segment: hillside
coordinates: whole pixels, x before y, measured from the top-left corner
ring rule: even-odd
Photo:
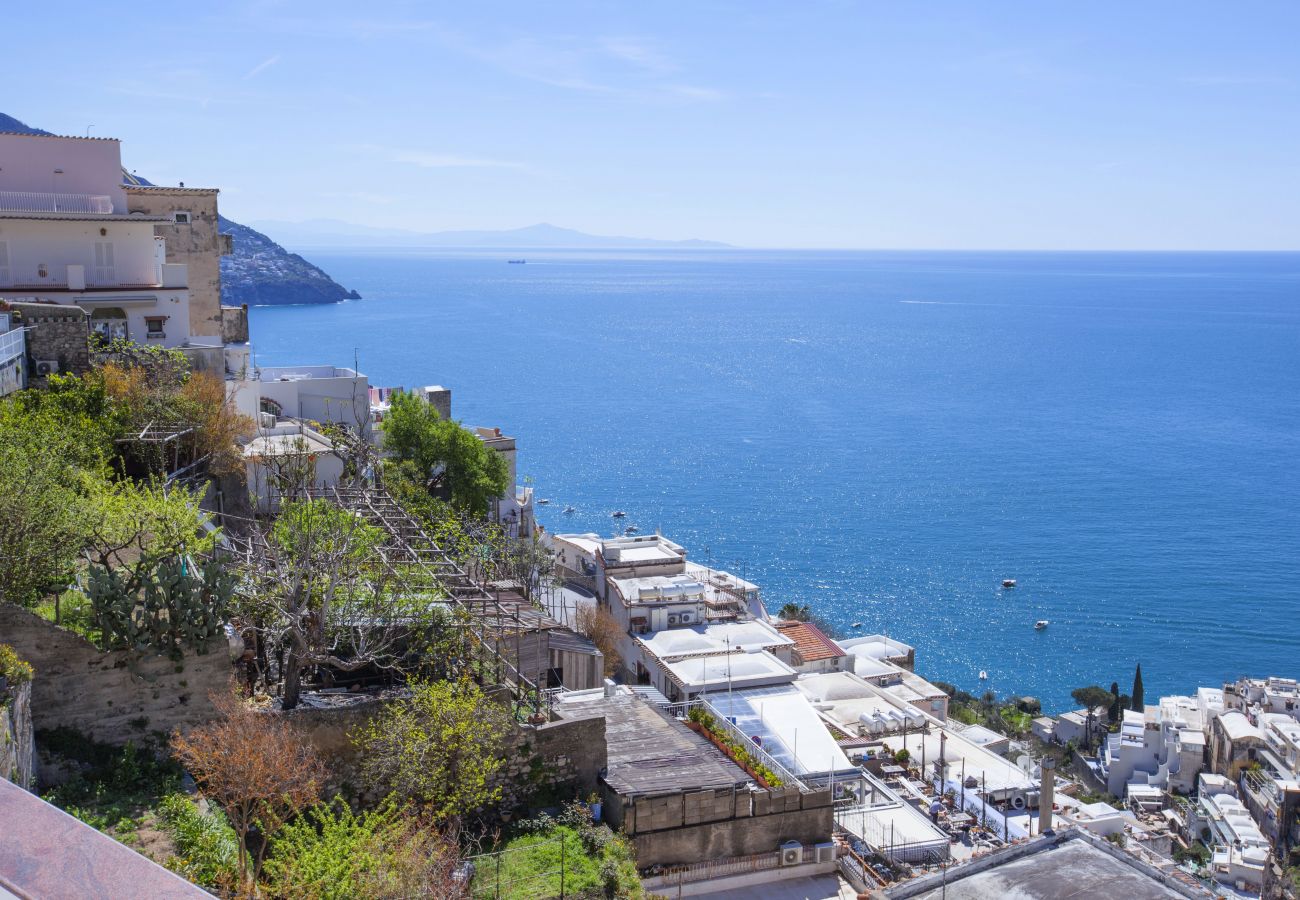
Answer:
[[[222,302],[228,305],[271,305],[336,302],[348,299],[359,299],[359,295],[334,281],[328,274],[299,255],[291,253],[259,231],[221,217],[219,227],[221,231],[232,235],[233,253],[221,259]],[[34,128],[7,114],[0,113],[0,131],[41,134],[52,134],[41,129]],[[139,176],[131,176],[141,184],[151,184],[148,180]]]

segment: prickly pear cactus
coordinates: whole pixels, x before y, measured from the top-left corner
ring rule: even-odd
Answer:
[[[142,587],[134,597],[126,590],[121,573],[99,566],[90,567],[87,589],[103,649],[129,649],[178,655],[188,648],[205,654],[209,642],[220,635],[235,584],[235,577],[219,561],[209,560],[198,566],[185,558],[161,562],[146,578]]]

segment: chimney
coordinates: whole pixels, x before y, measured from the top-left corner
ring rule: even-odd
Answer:
[[[1039,803],[1039,834],[1053,828],[1054,778],[1055,760],[1047,756],[1041,762],[1041,783]]]

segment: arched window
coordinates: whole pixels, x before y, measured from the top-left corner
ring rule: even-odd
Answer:
[[[91,328],[94,333],[109,341],[120,338],[124,339],[128,338],[127,319],[126,314],[121,308],[112,307],[108,308],[95,309],[91,316]]]

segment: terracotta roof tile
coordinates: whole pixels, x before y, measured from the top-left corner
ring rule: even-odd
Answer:
[[[845,652],[817,627],[810,623],[794,621],[779,621],[773,623],[778,631],[795,642],[795,650],[805,663],[819,660],[845,657]]]

